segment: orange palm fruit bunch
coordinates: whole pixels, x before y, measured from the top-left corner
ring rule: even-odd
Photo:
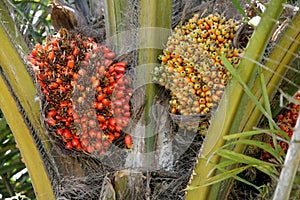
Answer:
[[[35,74],[39,87],[39,95],[44,102],[43,115],[49,131],[51,133],[63,141],[66,149],[70,149],[81,150],[93,154],[101,154],[105,153],[112,142],[126,135],[121,130],[127,126],[130,120],[130,106],[129,102],[131,97],[130,81],[125,76],[126,62],[115,62],[116,55],[105,45],[96,43],[93,38],[89,38],[80,34],[70,33],[65,29],[60,29],[57,34],[47,37],[46,42],[42,44],[37,44],[28,57],[29,63]]]

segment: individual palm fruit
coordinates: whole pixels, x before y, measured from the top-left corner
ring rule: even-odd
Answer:
[[[239,62],[239,56],[240,50],[232,46],[235,32],[238,30],[239,26],[238,22],[232,19],[227,20],[224,16],[217,14],[211,14],[203,18],[196,14],[183,25],[178,25],[174,30],[167,43],[162,55],[158,56],[161,61],[161,66],[154,68],[153,73],[153,81],[163,86],[170,91],[171,96],[170,103],[170,112],[173,114],[187,115],[204,114],[210,113],[217,105],[222,96],[225,87],[232,75],[225,69],[220,57],[223,54],[235,68]]]
[[[280,128],[282,130],[291,138],[293,134],[294,130],[293,130],[296,124],[297,120],[299,116],[300,108],[300,104],[296,104],[292,103],[291,103],[287,105],[287,106],[283,111],[283,112],[278,115],[275,119],[275,120],[277,124]],[[272,157],[268,152],[264,151],[260,157],[261,160],[270,161],[272,160]],[[288,148],[288,144],[286,142],[282,141],[277,141],[277,142],[281,149],[285,152],[287,152]],[[299,101],[299,103],[300,103],[300,92],[299,92],[295,95],[295,99]],[[271,141],[268,143],[273,147],[274,147],[274,143]]]
[[[128,80],[124,75],[126,67],[126,62],[115,62],[115,53],[110,51],[108,47],[104,45],[96,43],[93,38],[88,38],[79,34],[70,34],[66,29],[62,29],[55,35],[49,36],[44,44],[37,44],[29,57],[29,61],[38,81],[40,88],[41,97],[45,99],[45,120],[49,126],[50,132],[54,132],[65,144],[65,149],[73,149],[82,150],[89,153],[105,153],[111,142],[121,137],[125,137],[121,130],[126,127],[130,119],[130,107],[129,102],[131,94],[130,84]]]

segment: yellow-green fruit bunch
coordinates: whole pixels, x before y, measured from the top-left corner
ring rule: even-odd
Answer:
[[[183,25],[178,25],[168,40],[166,47],[163,51],[163,55],[160,54],[161,66],[154,68],[153,73],[153,81],[158,83],[170,91],[171,96],[170,105],[170,112],[174,114],[187,115],[202,114],[206,114],[216,107],[221,97],[231,75],[225,68],[220,56],[221,54],[227,57],[232,65],[237,66],[239,59],[240,50],[233,47],[234,34],[238,30],[239,26],[238,22],[232,19],[227,20],[225,17],[218,14],[211,14],[204,18],[200,18],[198,14],[196,14]]]

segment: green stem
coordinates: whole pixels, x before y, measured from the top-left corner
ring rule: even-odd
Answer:
[[[266,111],[271,118],[272,116],[272,114],[270,106],[269,99],[266,86],[265,79],[263,72],[263,70],[260,66],[259,71],[259,75],[261,87],[262,92],[262,96],[264,103]],[[277,140],[275,136],[272,137],[273,143],[274,145],[277,152],[278,152]],[[273,129],[274,127],[271,120],[269,119],[268,118],[269,124],[270,129]]]
[[[121,45],[122,39],[122,31],[126,31],[124,25],[126,17],[124,16],[126,12],[126,1],[128,0],[105,0],[105,12],[106,30],[106,34],[108,41],[113,43],[111,44],[115,46],[115,53],[119,53]],[[109,40],[114,39],[111,41]]]
[[[294,53],[299,49],[300,33],[299,27],[300,25],[300,14],[299,11],[281,38],[276,45],[276,46],[270,55],[265,65],[260,66],[264,68],[263,72],[265,77],[267,92],[270,100],[274,95],[278,88],[279,84],[283,78],[283,76],[287,70],[287,66],[291,63],[295,55]],[[253,123],[247,123],[254,119],[259,120],[258,114],[260,113],[256,108],[255,104],[250,101],[246,109],[246,113],[250,113],[242,120],[241,127],[242,130],[249,129],[253,127]],[[261,82],[256,81],[253,88],[252,93],[256,95],[256,97],[261,103],[263,99],[262,97],[262,93],[259,86]]]
[[[171,15],[172,1],[170,0],[160,1],[162,0],[140,0],[140,15],[139,22],[140,26],[139,37],[139,50],[137,72],[137,85],[147,85],[145,89],[146,97],[145,95],[146,101],[144,118],[146,127],[146,131],[145,135],[146,139],[146,152],[150,156],[147,160],[147,166],[151,166],[153,162],[153,154],[151,154],[155,149],[155,133],[154,133],[156,124],[151,116],[151,108],[153,104],[153,99],[157,92],[157,85],[152,84],[146,84],[152,82],[152,76],[151,74],[153,69],[158,62],[158,55],[161,54],[161,49],[163,49],[163,45],[167,40],[167,36],[166,32],[170,34],[171,22]]]

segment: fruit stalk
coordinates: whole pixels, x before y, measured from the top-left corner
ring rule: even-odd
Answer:
[[[171,15],[172,1],[170,0],[163,1],[157,0],[152,1],[146,0],[141,0],[140,5],[140,16],[139,21],[140,25],[139,30],[139,51],[137,71],[137,85],[144,85],[152,82],[152,77],[151,73],[154,67],[158,65],[158,58],[159,53],[167,39],[167,35],[166,32],[170,31],[171,25]],[[157,86],[153,84],[147,84],[145,91],[145,101],[146,99],[144,118],[146,128],[145,131],[145,142],[146,147],[145,151],[149,157],[145,160],[144,166],[149,166],[153,165],[154,153],[150,153],[155,150],[155,135],[156,125],[153,119],[151,112],[151,108],[153,105],[153,99],[157,92]]]

